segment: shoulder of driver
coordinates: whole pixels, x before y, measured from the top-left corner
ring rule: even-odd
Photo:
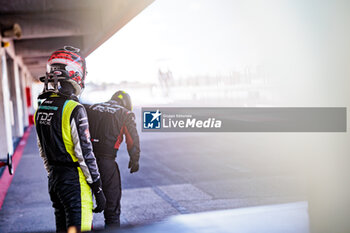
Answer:
[[[69,100],[69,103],[75,106],[74,107],[74,108],[72,112],[72,117],[78,117],[78,119],[81,118],[86,118],[87,115],[85,107],[80,103],[74,100]]]

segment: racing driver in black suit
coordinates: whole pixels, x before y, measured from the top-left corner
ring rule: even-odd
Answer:
[[[47,64],[48,70],[45,77],[41,77],[41,81],[45,82],[44,90],[38,99],[45,99],[43,103],[39,106],[34,118],[35,122],[38,139],[38,145],[41,157],[43,158],[45,167],[48,173],[50,198],[53,204],[52,205],[55,210],[56,228],[56,232],[64,232],[72,230],[79,231],[90,231],[92,224],[92,216],[93,206],[91,189],[92,189],[97,205],[93,212],[103,212],[106,201],[102,189],[100,175],[90,140],[88,121],[85,108],[78,102],[77,95],[79,95],[83,87],[86,74],[86,65],[85,60],[79,53],[79,49],[68,46],[65,47],[54,52],[50,57]],[[50,84],[54,88],[49,88]]]
[[[140,148],[139,137],[137,132],[134,113],[132,111],[132,106],[129,94],[123,91],[117,91],[108,102],[89,105],[85,105],[88,114],[91,136],[94,152],[96,156],[97,162],[101,175],[103,190],[107,200],[106,207],[104,211],[105,223],[106,227],[116,227],[120,226],[120,211],[121,189],[121,182],[119,169],[116,161],[116,155],[125,135],[128,153],[130,157],[129,163],[130,173],[137,172],[139,168]]]

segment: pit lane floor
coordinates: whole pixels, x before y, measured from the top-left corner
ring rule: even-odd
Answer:
[[[231,209],[235,208],[301,201],[306,201],[306,183],[302,174],[302,156],[290,156],[299,153],[291,149],[294,143],[301,143],[304,137],[293,134],[284,134],[281,141],[281,134],[258,134],[212,133],[208,134],[198,133],[140,133],[141,141],[141,151],[140,172],[131,175],[127,169],[128,157],[124,144],[119,152],[117,159],[121,173],[123,190],[122,201],[122,213],[121,220],[123,226],[141,224],[159,221],[169,216],[215,210]],[[0,213],[0,232],[43,232],[55,230],[54,217],[53,211],[47,190],[47,176],[36,145],[36,132],[33,128],[9,189]],[[103,226],[103,214],[94,214],[94,227],[100,230]]]

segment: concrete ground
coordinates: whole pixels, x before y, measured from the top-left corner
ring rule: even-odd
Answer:
[[[303,157],[294,145],[302,143],[305,138],[297,134],[211,133],[140,133],[141,141],[141,150],[140,171],[131,175],[127,169],[128,157],[124,144],[119,152],[117,159],[121,172],[123,190],[122,201],[122,225],[134,225],[160,221],[169,216],[200,212],[279,203],[286,203],[306,200],[306,181],[303,174]],[[33,129],[26,145],[22,159],[17,169],[0,213],[0,232],[42,232],[55,230],[54,217],[53,211],[47,190],[47,177],[36,144],[35,130]],[[94,226],[99,229],[103,227],[103,214],[94,214]]]

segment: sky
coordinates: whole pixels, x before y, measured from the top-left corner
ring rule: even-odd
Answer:
[[[87,59],[88,76],[86,81],[119,83],[123,81],[149,83],[158,83],[158,69],[171,70],[175,79],[198,75],[207,75],[216,76],[228,74],[234,71],[243,72],[248,69],[252,70],[262,68],[278,99],[283,99],[290,105],[306,106],[310,105],[319,106],[347,101],[349,91],[348,64],[350,47],[348,42],[350,37],[348,10],[350,6],[348,1],[321,0],[317,1],[289,0],[283,1],[275,0],[156,0],[90,55]]]
[[[249,20],[241,20],[247,17],[244,12],[246,5],[241,1],[222,0],[218,1],[208,0],[157,0],[138,15],[90,55],[87,59],[88,74],[87,81],[100,82],[113,82],[118,83],[123,81],[151,83],[157,82],[159,69],[172,71],[174,78],[178,78],[204,74],[215,75],[243,69],[248,66],[256,66],[259,62],[255,46],[255,37],[249,29]]]

